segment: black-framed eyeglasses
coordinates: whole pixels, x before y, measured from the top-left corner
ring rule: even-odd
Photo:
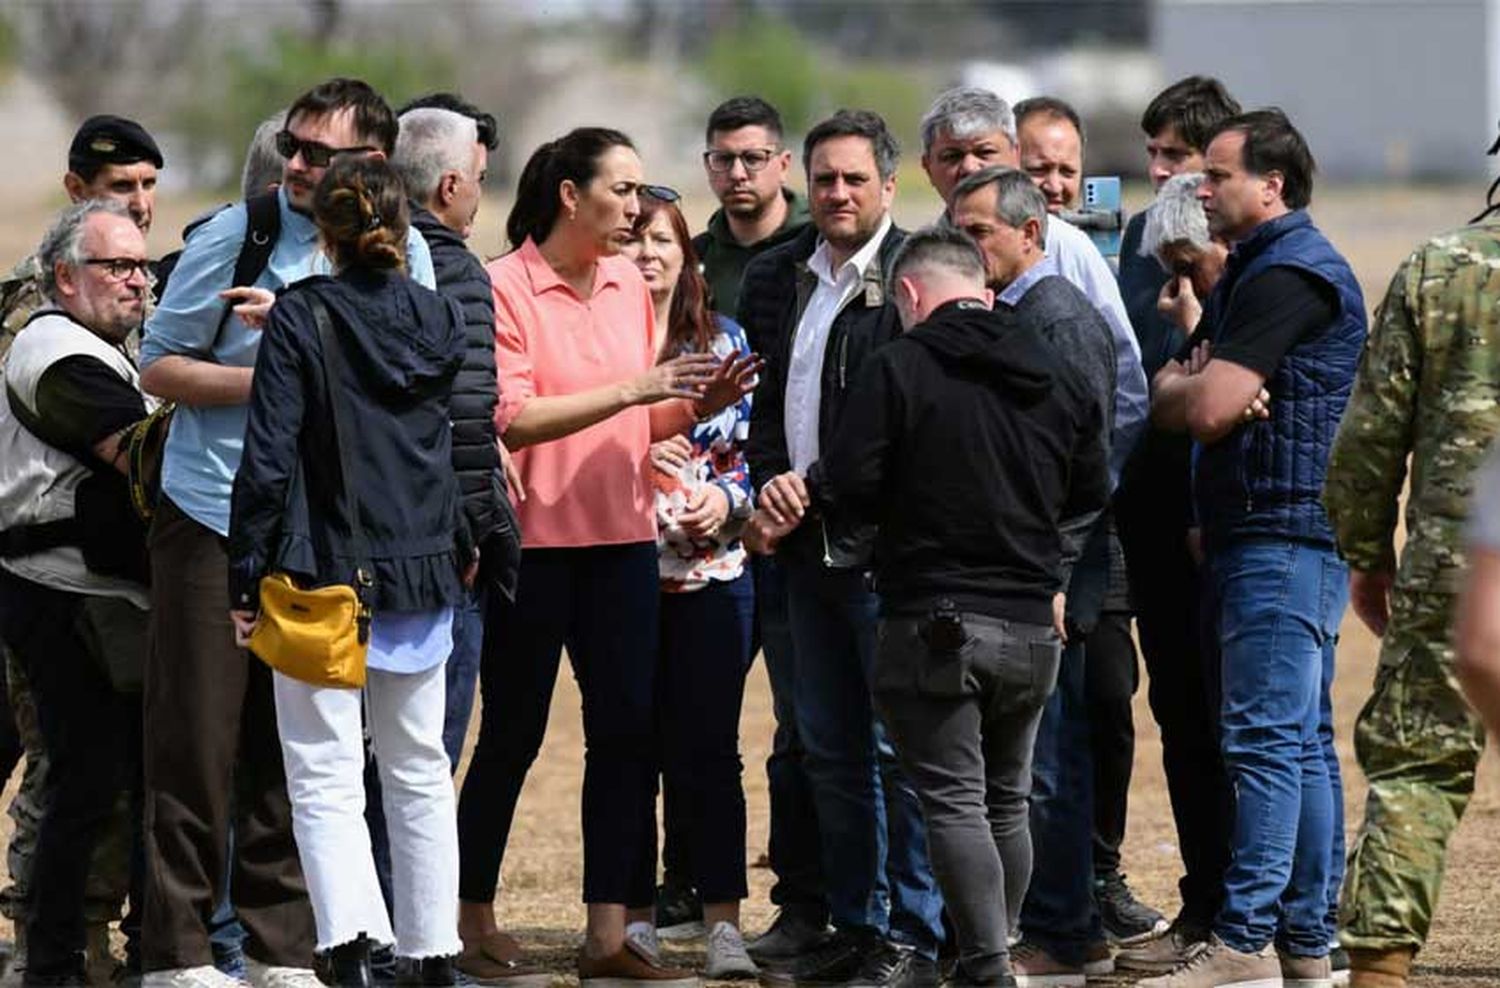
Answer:
[[[637,187],[640,194],[649,196],[665,203],[677,203],[681,198],[680,192],[665,185],[643,184]]]
[[[715,173],[726,173],[732,170],[736,161],[742,162],[747,172],[758,172],[764,169],[779,152],[779,148],[773,147],[747,149],[739,152],[713,149],[703,152],[703,159],[708,170]]]
[[[277,152],[286,160],[290,161],[300,152],[305,163],[310,167],[318,168],[327,167],[337,155],[372,152],[378,149],[368,145],[338,148],[333,148],[319,142],[301,139],[288,130],[282,130],[276,134],[275,143]]]
[[[83,263],[87,265],[101,267],[109,280],[120,282],[128,280],[134,273],[139,272],[143,279],[149,280],[151,262],[147,259],[142,259],[123,257],[114,257],[110,258],[86,258]]]

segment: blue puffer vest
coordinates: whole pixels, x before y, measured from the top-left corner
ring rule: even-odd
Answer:
[[[1321,501],[1332,443],[1351,392],[1368,327],[1362,292],[1349,265],[1315,226],[1305,211],[1298,210],[1261,225],[1232,251],[1224,274],[1204,309],[1211,338],[1216,335],[1240,285],[1273,266],[1294,267],[1314,274],[1337,290],[1340,313],[1326,329],[1299,342],[1283,358],[1265,386],[1271,396],[1271,418],[1244,425],[1200,450],[1195,469],[1195,500],[1206,543],[1211,547],[1240,538],[1271,537],[1334,545],[1334,537]]]

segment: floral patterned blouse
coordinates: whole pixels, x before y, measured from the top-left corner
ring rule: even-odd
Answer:
[[[738,536],[753,510],[753,495],[743,447],[748,436],[752,400],[749,394],[711,418],[697,424],[688,434],[693,452],[682,468],[672,476],[651,468],[655,494],[661,588],[665,592],[687,592],[701,589],[713,581],[732,581],[743,574],[747,555]],[[675,521],[698,489],[707,484],[717,485],[727,496],[731,511],[716,536],[696,539],[684,533]],[[716,316],[718,331],[711,342],[710,351],[723,359],[736,351],[743,356],[749,349],[742,327],[726,317]]]

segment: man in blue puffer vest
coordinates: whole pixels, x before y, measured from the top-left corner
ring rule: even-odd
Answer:
[[[1362,293],[1348,264],[1306,215],[1315,164],[1304,140],[1280,110],[1260,110],[1221,123],[1206,151],[1201,198],[1212,230],[1234,245],[1229,261],[1188,344],[1156,377],[1152,416],[1161,427],[1187,430],[1195,440],[1194,496],[1208,560],[1212,633],[1221,652],[1221,747],[1238,798],[1224,900],[1208,943],[1175,972],[1140,983],[1147,988],[1201,988],[1230,984],[1329,984],[1329,906],[1342,874],[1342,814],[1328,695],[1339,623],[1347,602],[1347,572],[1320,500],[1333,439],[1349,397],[1367,328]],[[1191,286],[1178,284],[1178,297],[1190,298]]]

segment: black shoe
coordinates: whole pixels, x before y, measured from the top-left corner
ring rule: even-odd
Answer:
[[[830,935],[825,914],[811,910],[784,908],[765,932],[745,945],[747,952],[757,965],[763,968],[786,967],[824,942]]]
[[[1095,878],[1094,893],[1106,936],[1112,942],[1121,946],[1131,946],[1145,942],[1165,932],[1170,924],[1160,912],[1140,902],[1135,896],[1121,873],[1111,872]]]
[[[918,957],[912,949],[900,947],[881,938],[863,951],[863,959],[854,975],[845,982],[841,988],[915,988],[913,963]],[[932,983],[935,987],[936,964],[927,960],[928,976],[933,977]]]
[[[909,951],[905,984],[907,988],[939,988],[943,981],[942,966],[938,960],[930,959],[915,951]]]
[[[373,983],[378,986],[387,986],[397,984],[398,972],[394,946],[385,944],[372,944],[370,959]]]
[[[314,954],[314,974],[323,984],[343,988],[373,988],[374,983],[371,965],[372,940],[362,931],[355,939]]]
[[[654,916],[657,933],[661,939],[672,940],[690,939],[704,936],[706,931],[701,900],[695,889],[664,884],[657,887]]]
[[[884,939],[870,930],[837,929],[821,942],[796,958],[791,968],[791,980],[798,986],[822,986],[843,985],[859,973],[867,954],[884,944]]]
[[[88,982],[85,954],[79,950],[76,955],[67,958],[42,970],[38,970],[33,957],[28,959],[28,966],[16,972],[19,976],[18,980],[21,985],[52,986],[86,986]]]
[[[449,956],[419,958],[397,958],[395,962],[396,984],[403,986],[421,986],[425,988],[451,988],[472,983],[457,970],[454,963],[456,958]]]

